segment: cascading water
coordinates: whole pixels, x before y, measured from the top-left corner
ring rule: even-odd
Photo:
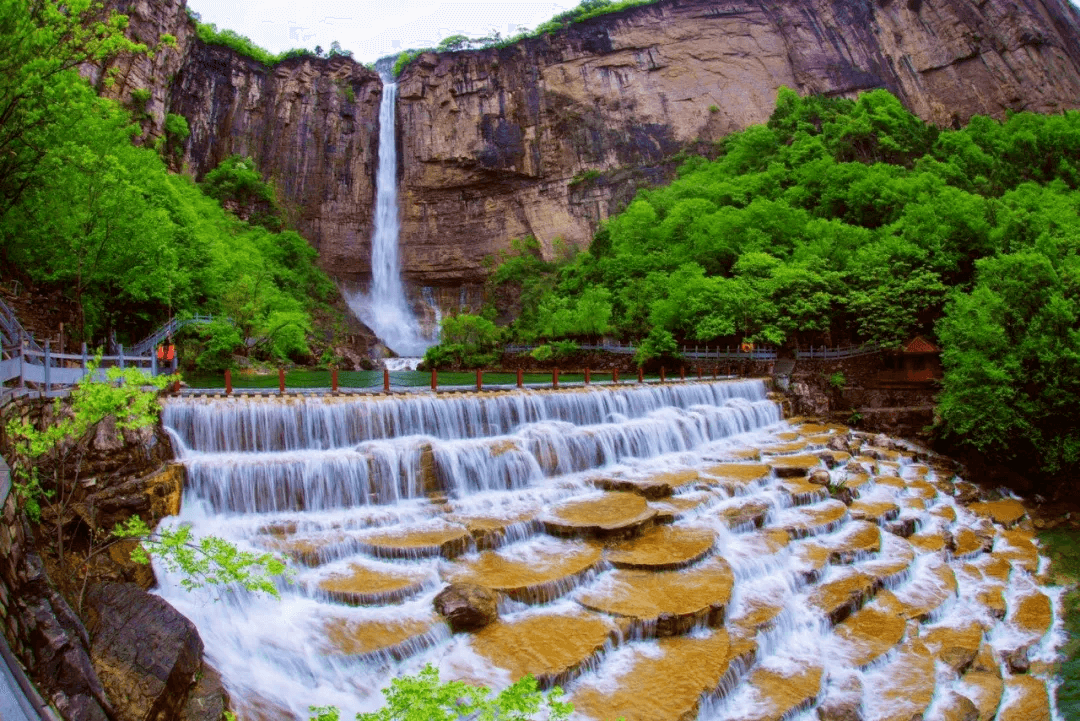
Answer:
[[[397,199],[397,163],[395,117],[397,85],[385,74],[379,114],[379,161],[376,179],[376,209],[371,257],[372,283],[369,293],[345,294],[350,308],[378,337],[384,344],[400,356],[421,356],[436,340],[424,334],[407,300],[401,278],[398,250],[400,226]]]
[[[966,696],[983,712],[1047,689],[1044,676],[1011,676],[1001,659],[1020,650],[1031,660],[1049,660],[1062,639],[1059,590],[1039,586],[1039,555],[1027,532],[992,521],[1011,512],[1007,500],[974,513],[951,498],[956,481],[898,450],[879,447],[838,427],[784,424],[760,380],[389,398],[169,399],[162,416],[188,472],[180,523],[191,523],[195,535],[220,535],[248,549],[286,554],[297,571],[278,601],[230,589],[218,602],[181,590],[178,579],[156,566],[162,595],[195,622],[242,718],[308,718],[308,705],[337,705],[348,715],[382,705],[379,690],[394,677],[433,663],[443,676],[501,687],[527,672],[566,689],[581,718],[749,720],[814,717],[820,705],[873,721],[947,714],[956,696]],[[454,635],[433,610],[434,595],[452,580],[479,583],[500,592],[500,621],[477,633]]]

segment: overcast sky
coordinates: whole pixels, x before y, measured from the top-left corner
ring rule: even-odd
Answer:
[[[313,49],[317,44],[327,50],[335,39],[359,61],[368,62],[409,48],[434,46],[443,38],[457,33],[479,38],[494,30],[507,37],[524,28],[533,28],[558,13],[577,6],[578,0],[188,0],[189,7],[200,14],[203,20],[248,36],[257,44],[273,52],[299,47]]]
[[[248,36],[257,44],[275,53],[297,47],[313,49],[317,44],[327,50],[334,40],[339,41],[344,49],[353,51],[357,60],[367,62],[411,48],[434,46],[443,38],[457,33],[479,38],[496,29],[505,37],[525,28],[531,29],[558,13],[576,6],[580,0],[188,0],[189,6],[201,15],[203,20]]]

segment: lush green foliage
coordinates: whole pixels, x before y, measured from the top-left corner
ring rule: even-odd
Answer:
[[[557,686],[546,694],[538,690],[536,680],[531,676],[526,676],[494,696],[487,687],[476,687],[460,681],[440,682],[438,670],[429,664],[415,676],[405,676],[394,679],[384,693],[386,705],[376,712],[356,714],[357,721],[456,721],[465,717],[479,721],[528,721],[539,716],[554,721],[565,721],[573,710],[572,705],[560,700],[563,692]],[[335,707],[311,707],[311,721],[339,721],[340,713]]]
[[[479,368],[495,365],[499,357],[502,332],[493,322],[483,317],[466,314],[444,317],[440,326],[440,344],[429,348],[425,354],[424,363],[428,368],[441,368],[449,366],[472,368]]]
[[[116,524],[112,531],[114,539],[136,539],[140,542],[131,553],[131,559],[138,563],[149,563],[151,556],[157,557],[171,573],[182,573],[181,586],[190,591],[208,586],[225,586],[236,585],[250,591],[261,592],[280,599],[280,594],[273,579],[287,574],[287,566],[282,559],[269,553],[256,553],[240,550],[233,544],[218,537],[208,536],[196,539],[192,535],[190,526],[184,525],[174,528],[150,529],[140,517],[134,515],[123,524]]]
[[[232,158],[207,176],[206,192],[222,201],[255,199],[248,224],[234,218],[186,177],[170,174],[159,154],[131,143],[141,130],[117,102],[100,98],[76,70],[79,62],[141,49],[122,39],[123,18],[110,18],[89,3],[0,1],[0,54],[0,108],[5,102],[10,112],[0,115],[0,183],[0,264],[38,285],[60,289],[74,301],[80,315],[72,337],[92,342],[113,334],[123,343],[135,342],[170,315],[204,312],[233,316],[239,336],[232,349],[270,357],[305,358],[312,311],[334,291],[327,277],[313,265],[315,253],[294,231],[281,232],[281,215],[271,191],[248,160]],[[168,115],[165,125],[169,154],[181,151],[190,131],[183,116]],[[228,363],[231,352],[222,351],[214,364]]]
[[[1049,474],[1080,468],[1080,430],[1074,409],[1080,396],[1079,252],[1080,248],[1080,112],[1049,116],[1018,112],[1003,122],[976,116],[964,130],[941,130],[923,123],[886,91],[865,92],[857,101],[799,96],[783,88],[770,121],[725,138],[716,160],[689,158],[671,186],[643,191],[597,233],[590,249],[565,262],[543,260],[536,243],[523,243],[497,265],[490,279],[502,312],[520,309],[509,333],[524,342],[602,332],[640,340],[639,363],[672,352],[683,342],[735,345],[745,340],[775,344],[872,343],[894,346],[919,333],[938,340],[944,348],[945,391],[941,399],[943,431],[1004,461],[1025,458]],[[603,307],[592,327],[578,315],[585,307]]]
[[[291,49],[278,54],[272,53],[257,45],[249,38],[229,29],[218,29],[214,23],[202,23],[196,19],[196,32],[200,40],[207,44],[224,46],[229,48],[241,55],[251,58],[266,66],[271,67],[286,59],[297,57],[316,56],[315,52],[302,48]]]

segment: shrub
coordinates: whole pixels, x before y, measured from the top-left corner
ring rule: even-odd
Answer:
[[[131,101],[133,106],[137,108],[143,108],[150,98],[151,96],[151,91],[146,88],[137,88],[131,91]]]

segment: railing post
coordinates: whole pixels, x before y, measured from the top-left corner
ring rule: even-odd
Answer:
[[[718,365],[713,365],[713,370],[712,374],[714,380],[718,378],[719,370]]]
[[[639,383],[643,383],[644,379],[643,368],[639,366],[638,369],[638,377],[637,382]]]
[[[686,378],[685,367],[684,365],[680,365],[680,380],[684,382],[685,382]]]
[[[437,376],[437,369],[433,367],[431,371],[431,387],[432,391],[437,391],[437,383],[438,385]]]
[[[702,380],[702,370],[700,364],[696,367],[697,372],[697,376],[698,380]]]
[[[278,370],[279,390],[279,394],[284,395],[285,393],[285,372],[283,368],[279,366]]]
[[[617,385],[619,381],[618,376],[618,370],[619,369],[615,368],[612,373],[612,383]]]
[[[476,369],[476,390],[481,391],[483,387],[483,382],[482,369]]]
[[[227,368],[224,373],[225,377],[225,392],[227,396],[232,395],[232,385],[231,370]]]
[[[151,365],[151,376],[156,378],[157,372],[157,363],[156,348],[151,347],[150,351]]]
[[[125,369],[124,349],[123,344],[118,344],[118,364],[121,369]]]
[[[338,391],[338,368],[331,366],[331,375],[332,393],[336,394]]]
[[[51,353],[50,341],[46,339],[44,349],[44,386],[46,397],[51,389],[50,379]]]
[[[587,366],[584,371],[584,381],[585,385],[589,385],[591,380],[590,370]]]
[[[517,368],[516,381],[518,389],[523,388],[523,371],[520,367],[518,370]]]
[[[559,378],[559,371],[557,367],[553,369],[552,378],[552,387],[556,389],[558,388]]]
[[[660,383],[664,383],[666,379],[665,370],[664,366],[660,366]]]
[[[390,393],[390,379],[389,370],[386,368],[384,368],[383,381],[383,388],[385,393]]]
[[[24,390],[25,387],[25,360],[26,342],[24,333],[20,328],[19,335],[19,346],[20,368],[19,387]]]

